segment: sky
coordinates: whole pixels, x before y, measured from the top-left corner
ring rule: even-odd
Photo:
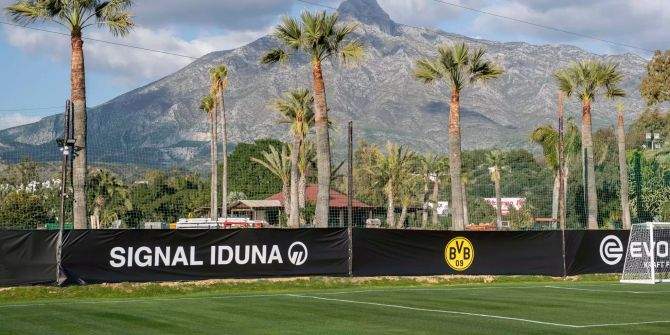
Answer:
[[[332,10],[295,0],[136,0],[131,11],[138,26],[125,38],[112,37],[108,32],[91,27],[83,34],[88,37],[144,47],[187,56],[181,57],[88,41],[84,43],[87,78],[87,101],[89,107],[103,103],[119,95],[173,73],[199,57],[211,52],[239,47],[269,33],[282,15],[295,15],[304,10]],[[446,3],[456,4],[545,26],[549,26],[649,50],[668,49],[670,41],[670,0],[389,0],[377,0],[382,8],[397,22],[415,26],[435,28],[472,37],[504,42],[521,41],[536,44],[570,44],[598,54],[612,54],[633,53],[649,59],[651,52],[564,33],[464,9]],[[61,112],[69,91],[69,37],[0,24],[0,129],[34,122],[45,116]],[[337,7],[342,0],[308,0],[329,7]],[[38,23],[35,27],[66,32],[59,25]],[[14,1],[0,0],[0,7],[4,8]],[[10,18],[0,13],[0,22],[11,22]]]

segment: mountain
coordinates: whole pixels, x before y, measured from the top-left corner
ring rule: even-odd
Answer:
[[[568,45],[533,45],[521,42],[505,43],[476,39],[432,29],[420,29],[393,22],[375,0],[346,0],[337,9],[343,21],[355,21],[361,24],[357,37],[366,45],[366,57],[356,66],[326,63],[324,67],[328,102],[336,129],[334,136],[335,152],[345,150],[346,122],[353,119],[355,141],[364,139],[369,143],[399,142],[420,151],[446,152],[449,103],[449,89],[443,84],[425,85],[412,78],[413,62],[418,58],[436,55],[436,45],[461,41],[486,50],[487,56],[505,69],[503,77],[465,91],[461,97],[464,148],[528,146],[527,136],[538,124],[555,123],[557,91],[551,72],[579,60],[598,58],[619,63],[628,97],[624,99],[628,123],[645,108],[637,92],[646,64],[645,59],[633,54],[601,56]],[[272,36],[266,36],[238,49],[210,53],[173,74],[140,88],[131,91],[89,110],[89,156],[91,161],[141,164],[155,166],[195,166],[208,160],[208,134],[207,117],[196,107],[209,88],[209,68],[222,64],[229,66],[229,85],[225,92],[227,117],[230,123],[228,134],[230,143],[247,142],[266,137],[287,139],[287,126],[276,124],[276,117],[267,107],[270,99],[279,97],[286,90],[311,86],[311,68],[306,57],[298,56],[285,65],[259,65],[258,60],[265,51],[279,44]],[[0,131],[0,163],[15,161],[25,155],[43,160],[57,159],[58,153],[54,141],[61,133],[62,116],[49,116],[35,123]],[[595,101],[593,112],[595,126],[615,124],[616,110],[613,102],[600,99]],[[566,113],[574,115],[580,113],[580,106],[574,100],[566,105]]]

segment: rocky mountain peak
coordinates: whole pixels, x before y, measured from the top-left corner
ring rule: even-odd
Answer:
[[[367,25],[379,26],[380,30],[391,35],[395,32],[395,24],[388,15],[379,5],[376,0],[345,0],[340,5],[337,10],[341,17],[347,19],[353,19]]]

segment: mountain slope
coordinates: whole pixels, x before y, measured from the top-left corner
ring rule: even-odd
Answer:
[[[347,0],[338,9],[343,20],[360,22],[361,27],[357,33],[366,46],[366,56],[357,67],[326,63],[324,69],[328,101],[333,121],[341,131],[335,133],[335,151],[344,150],[345,123],[354,120],[356,142],[362,138],[371,143],[399,142],[421,151],[446,152],[449,90],[444,84],[424,85],[412,78],[413,62],[418,58],[435,55],[438,44],[465,41],[472,46],[485,48],[488,57],[505,68],[505,75],[485,85],[472,88],[462,93],[463,146],[467,148],[527,145],[527,137],[534,126],[555,121],[556,87],[551,76],[552,71],[575,61],[600,57],[575,47],[562,45],[532,45],[525,43],[503,43],[475,39],[431,29],[418,29],[393,22],[374,0]],[[149,165],[189,165],[191,160],[202,162],[207,153],[208,128],[205,114],[197,109],[199,99],[207,94],[210,68],[223,63],[229,67],[229,86],[226,90],[226,108],[229,124],[229,143],[246,142],[265,137],[286,138],[287,126],[276,124],[276,118],[267,106],[270,99],[278,97],[286,90],[311,86],[311,69],[305,57],[296,57],[289,64],[269,66],[257,64],[260,56],[267,50],[279,44],[269,35],[238,49],[208,54],[175,73],[148,85],[129,92],[89,110],[90,157],[92,161],[139,163]],[[25,155],[41,159],[54,159],[59,155],[54,143],[62,128],[61,116],[50,116],[36,123],[0,131],[0,161],[14,161]],[[626,115],[629,121],[641,112],[645,106],[636,92],[647,61],[634,54],[602,57],[618,63],[626,78],[623,86],[630,95],[622,101],[632,113]],[[595,126],[614,124],[617,111],[612,102],[597,100],[594,105]],[[576,114],[581,110],[575,101],[565,105],[568,113]]]

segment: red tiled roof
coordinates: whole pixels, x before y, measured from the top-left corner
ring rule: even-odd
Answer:
[[[330,196],[329,207],[334,208],[347,208],[347,196],[332,189],[330,191]],[[305,194],[306,202],[315,203],[317,198],[318,186],[315,184],[309,184],[306,188]],[[283,207],[284,204],[284,197],[282,191],[265,199],[266,200],[278,200]],[[352,202],[352,207],[357,208],[369,208],[372,207],[357,200],[353,199]]]

